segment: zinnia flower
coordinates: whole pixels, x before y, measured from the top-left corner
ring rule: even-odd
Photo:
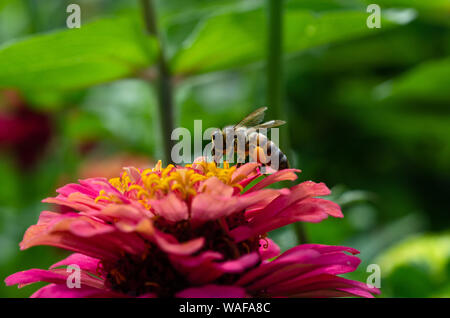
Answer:
[[[266,236],[268,232],[297,221],[318,222],[330,216],[342,217],[340,206],[330,201],[316,197],[328,195],[330,191],[324,184],[307,181],[287,189],[267,189],[270,184],[285,180],[296,180],[299,170],[291,169],[279,171],[260,180],[259,164],[249,163],[237,168],[226,164],[221,168],[202,159],[184,167],[170,165],[163,169],[160,162],[152,169],[142,170],[127,167],[120,177],[109,180],[98,178],[80,180],[78,184],[69,184],[57,190],[58,196],[43,201],[65,207],[61,213],[46,211],[41,213],[38,223],[27,230],[20,245],[22,250],[37,245],[55,246],[75,252],[65,259],[51,266],[49,270],[33,269],[13,274],[6,279],[6,285],[19,284],[19,287],[41,281],[51,283],[33,293],[32,297],[323,297],[354,296],[370,297],[379,291],[362,283],[337,276],[355,270],[361,261],[355,256],[359,251],[348,247],[307,244],[297,246],[281,254],[278,246]],[[69,288],[66,282],[70,274],[64,267],[75,263],[81,270],[81,288]],[[253,187],[248,185],[255,180]]]

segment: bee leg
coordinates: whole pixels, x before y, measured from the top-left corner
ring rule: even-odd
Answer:
[[[237,165],[235,166],[239,167],[243,165],[244,163],[245,165],[245,161],[246,157],[244,152],[244,154],[239,154],[239,153],[238,151],[237,158]]]
[[[211,151],[211,155],[212,159],[216,164],[217,166],[215,151],[215,147],[212,147]]]
[[[216,152],[215,148],[212,148],[211,152],[212,158],[214,162],[217,165],[215,166],[219,166],[220,162],[221,155],[217,153]]]

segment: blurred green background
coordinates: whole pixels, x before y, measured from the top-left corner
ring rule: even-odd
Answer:
[[[369,29],[366,25],[368,0],[285,0],[283,4],[283,89],[288,127],[281,130],[281,138],[290,140],[289,156],[292,165],[303,170],[299,180],[324,181],[333,191],[332,199],[343,207],[345,219],[327,219],[319,224],[306,224],[306,232],[310,242],[351,246],[361,251],[361,268],[347,277],[365,281],[370,274],[365,271],[369,264],[379,264],[381,269],[381,297],[450,297],[450,0],[378,0],[382,14],[381,28]],[[60,258],[63,252],[47,247],[36,247],[20,253],[18,245],[26,228],[37,221],[38,215],[46,206],[39,201],[54,194],[57,187],[80,178],[117,175],[123,165],[148,166],[162,156],[160,123],[154,79],[158,42],[145,34],[139,1],[111,0],[60,1],[40,0],[0,0],[0,280],[17,271],[35,267],[46,268]],[[267,86],[265,59],[270,48],[267,44],[267,2],[262,0],[155,0],[162,40],[174,83],[175,125],[192,129],[195,119],[203,119],[203,127],[221,127],[235,122],[266,102]],[[82,29],[68,30],[66,8],[71,2],[81,6]],[[270,234],[285,249],[297,245],[294,228],[289,227]],[[28,297],[37,285],[18,289],[0,283],[0,297]]]

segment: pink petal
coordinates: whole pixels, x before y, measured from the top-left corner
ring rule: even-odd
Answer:
[[[313,198],[309,198],[299,201],[280,211],[270,211],[268,207],[272,206],[273,201],[261,212],[250,220],[248,224],[234,229],[230,232],[231,236],[238,242],[242,241],[254,235],[260,235],[295,222],[301,221],[306,222],[319,222],[330,215],[338,217],[342,217],[342,214],[338,205],[328,200]],[[277,201],[279,197],[274,200]]]
[[[95,222],[90,219],[80,217],[80,218],[71,219],[67,219],[60,222],[52,228],[52,231],[69,231],[74,234],[81,237],[91,237],[103,234],[113,233],[116,230],[112,226]]]
[[[72,193],[78,192],[83,194],[94,199],[98,196],[98,191],[92,189],[81,185],[79,184],[69,184],[57,189],[56,192],[66,197],[67,197]]]
[[[60,284],[65,284],[68,277],[71,273],[64,269],[43,270],[41,269],[31,269],[24,271],[18,272],[9,276],[5,280],[6,285],[10,286],[13,285],[18,284],[20,288],[27,285],[38,282],[44,282]],[[103,280],[98,279],[91,276],[82,271],[80,277],[82,286],[87,286],[100,289],[104,289],[104,284]]]
[[[89,188],[97,192],[98,193],[102,190],[106,190],[104,191],[108,193],[110,192],[118,194],[120,194],[120,192],[114,187],[110,184],[106,178],[89,178],[87,179],[78,180],[78,181],[81,185],[87,188]]]
[[[31,270],[22,271],[12,274],[5,279],[6,286],[10,286],[18,284],[20,288],[21,287],[35,282],[42,281],[58,283],[65,282],[66,277],[58,273],[46,270],[38,269],[29,269]]]
[[[159,247],[165,252],[170,254],[179,255],[190,255],[200,250],[203,246],[205,241],[203,237],[201,237],[184,242],[180,243],[171,235],[163,233],[159,231],[155,231],[153,238]]]
[[[248,163],[241,166],[235,170],[232,176],[231,180],[231,184],[244,182],[249,179],[253,179],[256,177],[260,176],[260,174],[257,170],[257,168],[261,165],[258,163]]]
[[[148,216],[142,210],[135,206],[119,204],[110,204],[104,208],[98,213],[98,216],[108,216],[115,220],[128,221],[132,223],[137,223],[143,218]],[[97,216],[97,214],[93,215]]]
[[[110,231],[111,226],[100,223],[83,216],[77,217],[65,214],[59,219],[52,220],[49,224],[42,224],[31,226],[26,232],[23,240],[20,244],[21,249],[25,249],[37,245],[44,245],[55,246],[97,258],[114,260],[121,255],[123,251],[135,254],[142,253],[147,249],[144,240],[134,233],[122,233],[116,230]]]
[[[72,193],[78,192],[88,196],[94,199],[98,196],[98,193],[102,190],[115,190],[115,188],[111,186],[108,182],[106,178],[88,178],[90,179],[79,180],[79,184],[69,184],[62,187],[55,191],[65,197],[67,197]]]
[[[66,258],[54,264],[49,268],[52,269],[63,266],[68,266],[74,264],[78,265],[82,270],[95,274],[97,273],[99,259],[94,258],[83,254],[77,253],[73,253]]]
[[[162,217],[166,220],[170,222],[176,222],[188,219],[189,215],[188,214],[188,207],[185,202],[181,200],[173,193],[169,193],[168,195],[159,200],[152,200],[149,202],[156,214]]]
[[[275,197],[279,195],[279,191],[274,189],[266,189],[239,196],[223,196],[215,194],[201,193],[194,197],[191,206],[191,216],[193,225],[198,225],[210,220],[216,220],[222,217],[230,215],[236,212],[245,210],[255,204],[268,197]]]
[[[301,171],[302,170],[294,169],[285,169],[276,172],[266,177],[247,191],[248,192],[258,191],[259,190],[265,188],[270,185],[277,182],[289,180],[292,181],[296,180],[297,178],[296,172],[300,173]]]
[[[65,216],[55,212],[47,211],[43,211],[40,215],[38,220],[37,225],[47,225],[58,220],[60,220],[64,218]],[[68,213],[68,215],[72,215],[75,216],[78,214],[72,214]]]
[[[348,252],[354,255],[360,253],[359,251],[353,248],[344,246],[337,246],[318,244],[302,244],[288,250],[281,255],[280,258],[291,254],[301,250],[309,250],[309,249],[317,251],[323,254],[337,252]]]
[[[278,270],[281,270],[285,267],[294,264],[302,264],[303,261],[321,255],[317,252],[312,250],[304,250],[306,251],[301,251],[282,259],[278,258],[270,262],[264,263],[257,267],[244,274],[236,283],[236,285],[243,286],[249,285],[254,282],[257,283],[262,279],[268,275],[272,274]]]
[[[200,185],[199,190],[201,193],[205,193],[213,195],[219,195],[225,197],[231,197],[233,193],[233,187],[230,186],[224,183],[219,179],[216,177],[211,177],[206,180]]]
[[[214,281],[225,274],[234,274],[241,273],[248,269],[257,265],[260,260],[259,254],[255,253],[247,254],[242,256],[237,259],[220,262],[223,258],[221,254],[211,251],[206,251],[199,255],[186,257],[171,257],[172,264],[180,273],[184,274],[189,281],[190,282],[195,285],[202,285],[210,283]]]
[[[306,266],[309,265],[329,265],[333,266],[342,264],[351,267],[346,269],[355,270],[359,263],[359,259],[343,252],[349,252],[353,254],[358,254],[357,250],[348,247],[340,246],[333,246],[314,244],[303,244],[290,249],[271,262],[263,264],[245,274],[238,282],[239,285],[247,285],[254,280],[258,284],[263,278],[269,276],[286,267],[292,267],[292,265],[300,265],[300,269],[302,266],[309,271],[314,271],[317,267]],[[333,273],[339,274],[344,273],[343,268],[335,267]],[[273,281],[280,283],[278,278]]]
[[[221,260],[223,257],[220,253],[211,251],[207,251],[195,256],[185,256],[181,257],[179,256],[169,255],[172,264],[179,272],[185,276],[187,280],[193,284],[199,285],[206,284],[213,281],[222,275],[222,272],[216,268],[215,261]]]
[[[48,198],[41,201],[44,203],[49,203],[58,205],[68,207],[76,211],[90,212],[88,211],[92,210],[92,208],[80,203],[70,201],[66,198]],[[96,210],[100,210],[102,206],[98,204],[98,209]]]
[[[214,195],[206,193],[200,193],[193,198],[191,205],[191,212],[192,222],[194,225],[198,225],[210,220],[215,220],[228,215],[235,211],[235,207],[238,201],[238,197],[229,197],[218,195]]]
[[[255,252],[248,254],[241,257],[237,259],[217,264],[217,268],[221,271],[225,273],[240,273],[251,267],[255,266],[260,260],[260,256]]]
[[[246,208],[245,215],[246,219],[251,219],[260,214],[262,210],[266,208],[268,205],[270,203],[276,198],[281,195],[287,195],[290,193],[290,189],[284,188],[278,190],[278,195],[267,196],[247,209]]]
[[[262,260],[266,260],[277,256],[280,254],[280,247],[272,240],[268,238],[266,238],[260,240],[260,244],[259,253]]]
[[[271,262],[264,263],[244,274],[235,284],[244,287],[253,294],[257,294],[261,292],[272,297],[309,297],[316,296],[320,297],[337,296],[350,296],[372,297],[372,293],[379,293],[378,289],[371,289],[367,285],[360,282],[345,279],[336,275],[354,271],[361,261],[356,257],[343,252],[349,252],[355,254],[359,252],[355,249],[339,246],[332,246],[309,244],[298,246],[286,252]]]
[[[271,291],[275,293],[286,289],[290,290],[292,285],[296,285],[296,282],[302,283],[309,278],[319,276],[325,274],[336,275],[355,271],[361,261],[356,257],[340,253],[340,254],[335,253],[334,255],[322,255],[304,259],[300,261],[295,261],[288,265],[285,263],[278,270],[271,273],[260,279],[247,288],[255,290],[271,288]]]
[[[295,203],[302,200],[318,196],[322,196],[330,194],[330,190],[326,186],[324,183],[315,183],[311,181],[306,181],[295,186],[290,189],[290,192],[284,195],[281,195],[271,202],[258,216],[258,218],[263,219],[270,217],[275,214]]]
[[[36,291],[30,298],[109,298],[128,297],[124,295],[94,288],[91,288],[84,286],[81,288],[69,288],[63,284],[50,284]]]
[[[311,278],[292,281],[290,285],[286,284],[284,289],[281,289],[277,286],[272,286],[275,288],[270,288],[266,291],[275,296],[290,296],[294,294],[298,295],[300,293],[315,291],[319,292],[323,290],[327,291],[332,290],[336,290],[345,292],[354,296],[367,297],[373,297],[371,293],[379,294],[379,290],[375,288],[371,289],[365,284],[360,282],[338,277],[333,275],[323,274]]]

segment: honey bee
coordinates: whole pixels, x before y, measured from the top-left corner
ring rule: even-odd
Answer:
[[[267,107],[263,107],[256,110],[247,116],[235,125],[227,126],[221,130],[218,129],[212,133],[212,155],[216,163],[219,163],[220,158],[224,155],[229,154],[234,156],[236,152],[238,166],[245,162],[246,158],[249,157],[251,161],[262,163],[264,167],[272,167],[276,165],[275,170],[281,170],[289,168],[289,163],[287,157],[276,144],[267,138],[267,136],[260,132],[263,129],[267,129],[283,125],[286,121],[278,120],[273,120],[262,123]]]

